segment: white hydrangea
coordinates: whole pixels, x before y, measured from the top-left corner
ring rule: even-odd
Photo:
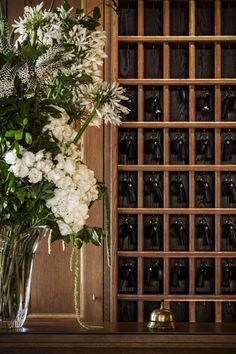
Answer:
[[[28,176],[29,182],[33,184],[37,183],[42,180],[43,176],[42,172],[36,168],[32,168],[29,172]]]
[[[36,153],[31,152],[20,146],[20,157],[17,157],[16,150],[9,150],[4,157],[5,161],[10,165],[9,169],[16,177],[27,178],[30,183],[34,184],[39,182],[44,179],[55,184],[54,196],[47,201],[47,207],[51,209],[58,221],[58,225],[62,235],[66,235],[79,232],[85,224],[89,216],[89,205],[98,198],[97,182],[93,171],[89,169],[86,165],[80,162],[81,154],[77,146],[72,143],[68,146],[67,144],[74,135],[75,129],[71,128],[72,133],[69,137],[63,137],[60,142],[59,146],[61,151],[53,158],[51,153],[41,150]],[[60,109],[61,115],[59,119],[49,117],[49,123],[45,128],[51,135],[51,139],[54,139],[55,125],[62,128],[68,125],[69,115],[62,109]]]
[[[14,165],[17,161],[17,155],[15,150],[11,150],[9,151],[5,154],[4,159],[7,164]]]
[[[75,137],[77,133],[75,129],[69,124],[67,122],[69,121],[69,117],[65,110],[60,109],[61,113],[61,117],[59,118],[49,117],[49,122],[48,124],[44,126],[43,131],[49,131],[50,136],[54,139],[55,139],[61,143],[66,144],[72,142]]]
[[[66,235],[69,233],[76,233],[82,229],[85,224],[88,217],[89,217],[88,212],[89,208],[88,204],[82,202],[81,195],[80,191],[72,189],[73,190],[63,189],[56,189],[54,193],[54,197],[47,201],[47,205],[53,212],[57,217],[62,218],[65,222],[59,221],[58,224],[62,235]]]
[[[41,172],[45,174],[45,175],[49,173],[54,167],[53,161],[48,158],[44,159],[43,159],[39,161],[38,162],[36,157],[36,162],[35,166],[37,169],[43,171]]]
[[[21,159],[17,159],[16,163],[11,165],[11,168],[10,166],[9,171],[13,173],[16,177],[23,178],[27,177],[29,173],[29,169],[26,165]]]
[[[22,162],[28,167],[32,167],[34,164],[36,160],[35,154],[29,151],[25,151],[23,154],[22,158]]]
[[[38,151],[35,155],[35,161],[37,161],[37,162],[43,159],[44,155],[44,150],[42,150]]]

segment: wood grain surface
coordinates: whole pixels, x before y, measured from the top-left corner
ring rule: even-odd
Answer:
[[[176,354],[180,352],[186,354],[190,352],[194,354],[200,353],[213,354],[235,354],[236,346],[235,326],[231,324],[209,324],[205,323],[197,324],[190,324],[178,323],[175,330],[168,332],[152,332],[147,329],[146,324],[125,323],[117,324],[99,323],[104,328],[100,330],[81,330],[74,319],[59,319],[55,321],[46,319],[36,320],[27,320],[24,328],[20,331],[13,331],[0,330],[0,351],[5,354],[20,354],[24,353],[31,354],[35,353],[40,354],[46,353],[51,354],[70,354],[74,353],[85,354],[99,353],[110,354],[129,354],[133,353],[144,354]]]

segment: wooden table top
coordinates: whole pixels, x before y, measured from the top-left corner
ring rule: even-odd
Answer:
[[[24,327],[19,330],[12,330],[0,329],[0,354],[10,354],[32,353],[38,354],[73,354],[77,353],[84,354],[100,353],[107,354],[127,354],[131,353],[138,354],[180,354],[180,349],[182,354],[198,354],[202,352],[209,354],[231,354],[236,353],[236,323],[213,324],[209,323],[198,323],[194,324],[182,323],[177,323],[176,329],[168,332],[155,331],[150,331],[145,324],[129,323],[120,323],[116,324],[104,323],[102,329],[92,330],[85,330],[80,328],[76,320],[72,319],[28,319]]]

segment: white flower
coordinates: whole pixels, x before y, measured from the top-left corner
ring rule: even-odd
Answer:
[[[41,160],[36,163],[36,168],[41,171],[45,174],[47,174],[52,170],[54,166],[52,161],[48,159],[44,160]]]
[[[64,223],[60,221],[57,222],[57,223],[59,227],[60,232],[62,236],[65,236],[72,233],[72,231],[71,227],[67,224]]]
[[[65,189],[70,187],[75,188],[75,184],[73,182],[72,178],[68,176],[61,178],[55,183],[58,188],[62,188]]]
[[[36,159],[35,155],[31,152],[29,151],[25,151],[27,152],[24,152],[22,159],[23,163],[28,167],[32,167],[34,164],[36,160]]]
[[[42,180],[43,177],[42,172],[35,168],[32,168],[30,171],[28,176],[29,182],[35,184],[33,183],[37,183]]]
[[[64,172],[56,168],[51,170],[50,170],[48,174],[47,173],[47,177],[48,181],[52,181],[56,186],[57,184],[57,182],[61,179],[65,177],[65,176]]]
[[[65,162],[65,164],[64,168],[65,172],[71,175],[74,173],[75,173],[76,168],[75,164],[72,159],[67,158]]]
[[[12,165],[9,169],[9,171],[13,173],[16,177],[24,178],[28,176],[29,172],[29,170],[25,163],[22,162],[22,160],[18,159],[16,163],[17,164]]]
[[[13,26],[15,29],[16,33],[20,33],[20,35],[17,40],[17,42],[22,43],[28,36],[28,32],[32,32],[36,30],[37,30],[37,34],[39,37],[39,39],[42,39],[42,35],[45,30],[42,26],[45,26],[46,24],[45,20],[50,17],[50,13],[47,11],[42,11],[43,6],[43,2],[41,3],[35,7],[26,6],[24,9],[24,14],[23,18],[19,17],[19,21],[15,21],[15,23]],[[33,40],[31,37],[31,41],[33,44]]]
[[[42,160],[44,155],[44,150],[41,150],[37,152],[35,156],[35,160],[38,161]]]
[[[83,14],[72,16],[72,9],[65,10],[63,6],[58,7],[56,11],[44,11],[42,3],[34,7],[25,6],[24,15],[14,24],[15,30],[19,35],[15,48],[17,56],[17,42],[22,43],[27,40],[37,48],[42,48],[42,54],[35,61],[34,70],[26,63],[20,67],[15,74],[9,67],[9,78],[0,84],[0,96],[5,97],[13,93],[15,75],[17,75],[24,85],[32,91],[37,88],[37,82],[44,95],[48,96],[48,91],[64,74],[66,84],[68,79],[68,88],[62,85],[62,93],[65,89],[66,105],[72,105],[72,111],[77,112],[82,125],[91,112],[96,108],[96,114],[89,125],[99,126],[105,123],[120,124],[120,116],[129,112],[121,103],[124,99],[124,89],[115,83],[111,85],[103,82],[103,61],[106,56],[104,50],[106,35],[104,31],[92,30],[86,27],[87,16]],[[46,148],[35,153],[20,146],[20,153],[23,158],[18,158],[14,150],[7,152],[4,157],[5,161],[10,165],[9,170],[13,172],[15,176],[22,178],[28,177],[27,181],[32,184],[42,181],[52,182],[53,197],[45,202],[52,212],[57,220],[62,235],[67,235],[79,232],[84,226],[89,216],[89,205],[98,198],[97,182],[93,172],[85,165],[81,163],[81,153],[78,147],[73,142],[77,133],[66,110],[61,107],[52,106],[59,114],[48,113],[46,123],[39,135],[43,133],[57,146],[59,152],[56,157],[50,152]],[[74,78],[74,84],[70,86],[71,78]],[[32,70],[36,79],[32,81],[32,74]]]
[[[9,151],[5,154],[4,159],[7,164],[11,164],[12,165],[16,163],[17,159],[17,155],[15,150],[11,150]]]

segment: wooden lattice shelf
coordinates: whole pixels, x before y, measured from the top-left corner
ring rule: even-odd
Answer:
[[[159,306],[161,299],[165,300],[165,306],[173,310],[178,321],[201,322],[236,322],[236,125],[236,2],[231,0],[191,0],[163,1],[151,0],[123,1],[119,0],[119,17],[113,14],[112,26],[113,78],[126,87],[129,100],[126,104],[131,110],[119,128],[114,128],[112,134],[113,154],[112,158],[113,210],[113,228],[112,315],[112,321],[141,321],[148,320],[151,310]]]

